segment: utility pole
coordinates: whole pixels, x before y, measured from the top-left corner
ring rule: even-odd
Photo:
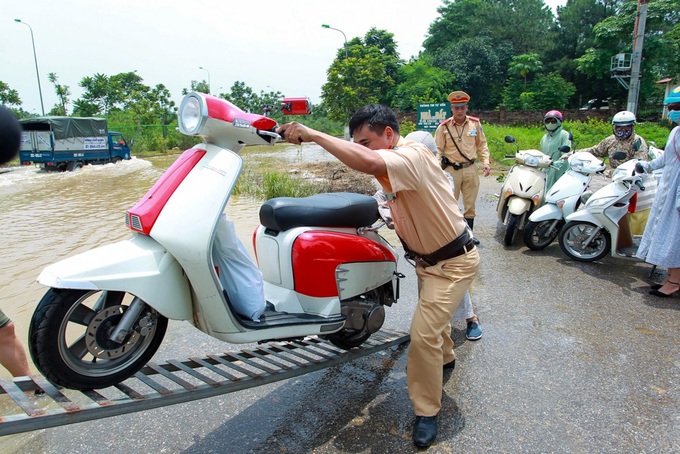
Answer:
[[[641,76],[641,67],[643,44],[645,31],[647,11],[647,5],[649,0],[638,0],[638,8],[635,25],[633,47],[631,74],[627,104],[627,110],[632,112],[637,115],[638,102]]]

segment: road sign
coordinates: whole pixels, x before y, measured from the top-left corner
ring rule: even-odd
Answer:
[[[450,103],[427,103],[425,104],[419,104],[417,114],[417,130],[434,131],[442,121],[451,116]]]

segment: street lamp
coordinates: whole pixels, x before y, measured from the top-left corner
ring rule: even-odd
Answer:
[[[344,46],[345,50],[346,58],[348,58],[347,41],[347,39],[345,33],[341,30],[330,26],[326,24],[322,24],[322,27],[328,29],[330,29],[338,31],[343,34],[344,40]]]
[[[206,72],[208,76],[208,94],[210,94],[210,75],[209,71],[205,68],[201,66],[199,66],[199,69],[206,71]]]
[[[42,95],[41,86],[38,67],[37,57],[36,53],[33,33],[32,29],[30,25],[24,22],[19,19],[13,19],[18,23],[24,24],[24,25],[28,26],[29,30],[30,30],[35,64],[36,70],[36,74],[37,78],[41,105],[42,113],[43,117],[45,114]]]

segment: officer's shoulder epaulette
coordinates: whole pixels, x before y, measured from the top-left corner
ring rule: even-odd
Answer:
[[[478,117],[470,116],[469,115],[469,119],[477,122],[480,122],[480,119]]]
[[[440,122],[439,126],[444,125],[451,122],[453,119],[453,117],[450,117],[446,119],[441,122]]]

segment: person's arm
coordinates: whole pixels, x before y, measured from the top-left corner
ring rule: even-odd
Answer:
[[[445,150],[446,142],[444,132],[444,126],[440,124],[436,130],[434,136],[435,143],[438,151],[438,155],[441,157],[445,157]]]
[[[360,172],[376,176],[387,175],[387,168],[385,163],[378,153],[363,145],[337,138],[305,126],[296,122],[291,122],[280,127],[276,132],[280,134],[285,131],[285,140],[294,144],[299,144],[302,142],[315,142],[342,162],[349,167]]]
[[[483,163],[483,170],[484,176],[488,176],[490,173],[491,167],[490,169],[489,158],[490,154],[486,137],[480,122],[479,124],[477,140],[476,147],[477,145],[477,152]]]

